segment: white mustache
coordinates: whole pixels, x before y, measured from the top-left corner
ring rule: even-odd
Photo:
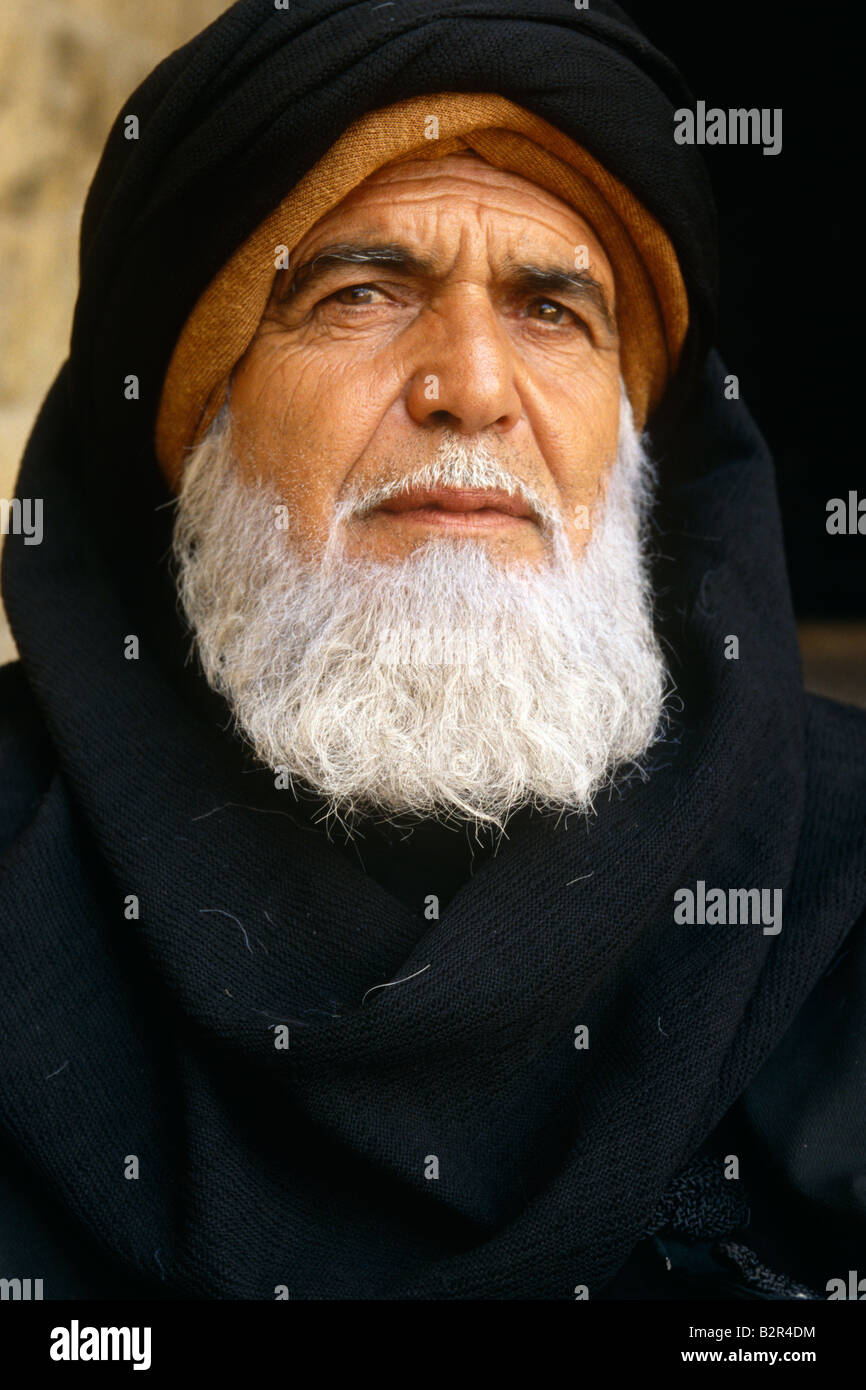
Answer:
[[[445,435],[434,458],[417,470],[403,476],[353,489],[337,502],[334,519],[339,522],[366,515],[400,494],[413,489],[451,488],[478,491],[500,491],[519,498],[547,530],[563,526],[561,516],[537,491],[500,464],[487,447],[477,442],[466,444],[455,435]]]

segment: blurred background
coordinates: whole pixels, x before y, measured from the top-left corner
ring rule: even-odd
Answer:
[[[43,398],[66,354],[77,287],[78,228],[84,200],[111,123],[128,96],[161,59],[228,8],[224,0],[40,0],[28,3],[0,0],[0,365],[0,497],[11,498],[22,450]],[[11,635],[0,612],[0,664],[15,657]]]
[[[829,536],[826,531],[826,501],[854,489],[866,497],[866,470],[855,455],[855,431],[844,404],[859,400],[853,333],[835,277],[846,264],[857,266],[848,198],[833,193],[850,182],[847,143],[838,133],[849,128],[837,85],[831,102],[823,100],[821,72],[836,72],[845,34],[793,23],[787,0],[753,0],[746,18],[728,8],[696,6],[692,0],[624,0],[624,7],[685,74],[695,96],[714,106],[783,107],[783,150],[773,158],[756,149],[716,147],[705,150],[720,212],[722,297],[718,344],[775,455],[790,574],[809,688],[866,706],[866,536]],[[228,8],[222,0],[40,0],[26,5],[0,0],[0,431],[0,497],[11,498],[21,453],[45,392],[65,357],[77,284],[78,226],[83,202],[110,125],[130,93],[159,60]],[[14,645],[0,611],[0,663],[14,657]]]

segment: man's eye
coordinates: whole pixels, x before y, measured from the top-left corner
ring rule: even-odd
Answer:
[[[328,296],[324,302],[334,302],[345,305],[364,305],[374,303],[376,295],[381,294],[374,285],[361,284],[345,287]]]
[[[565,322],[580,323],[576,315],[569,309],[555,301],[544,299],[534,299],[527,307],[527,311],[530,317],[542,322],[558,325]]]

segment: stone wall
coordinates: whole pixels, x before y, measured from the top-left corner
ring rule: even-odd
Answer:
[[[46,390],[66,355],[77,282],[78,228],[83,202],[109,128],[129,94],[164,56],[187,40],[228,7],[225,0],[32,0],[0,7],[0,297],[0,497],[10,498],[23,447]],[[0,664],[15,655],[12,640],[0,613]]]

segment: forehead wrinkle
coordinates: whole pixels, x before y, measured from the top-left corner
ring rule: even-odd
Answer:
[[[506,251],[503,260],[511,265],[550,264],[557,259],[557,253],[548,246],[527,246],[527,242],[535,241],[525,224],[534,224],[568,250],[560,266],[551,267],[569,273],[574,244],[574,233],[590,242],[598,270],[612,293],[614,285],[614,277],[604,252],[591,229],[575,210],[568,209],[579,224],[571,237],[546,218],[520,209],[505,210],[510,226],[495,228],[489,218],[504,210],[473,204],[471,208],[472,224],[465,220],[457,229],[457,243],[446,264],[433,243],[444,238],[441,226],[401,229],[375,222],[368,222],[355,230],[350,226],[341,228],[339,239],[331,238],[318,248],[316,236],[306,248],[302,242],[292,255],[293,273],[306,270],[312,261],[343,245],[355,248],[398,247],[405,251],[407,257],[428,263],[426,269],[431,275],[445,274],[468,248],[474,229],[485,240],[488,263],[495,260],[494,245],[498,234],[510,248],[519,247],[520,255],[513,250]],[[337,233],[335,210],[317,228],[318,234]],[[445,198],[455,199],[459,197],[453,190],[440,198],[420,200],[441,202]],[[395,205],[390,198],[382,202],[391,214]],[[513,226],[515,221],[524,222],[524,227]],[[460,198],[461,210],[466,211],[464,200]],[[294,262],[299,253],[303,261]],[[431,208],[431,218],[437,210]]]
[[[574,229],[601,252],[601,246],[592,228],[574,207],[557,199],[554,205],[545,205],[545,190],[526,182],[533,205],[530,211],[526,205],[527,191],[503,187],[497,191],[507,195],[499,206],[490,201],[490,187],[482,184],[484,195],[480,200],[477,195],[478,183],[474,186],[472,198],[468,200],[465,193],[453,188],[427,186],[414,191],[411,197],[395,199],[393,184],[380,189],[381,196],[359,198],[364,188],[357,190],[324,217],[319,225],[323,229],[344,214],[354,214],[362,205],[365,211],[381,208],[392,214],[402,206],[417,207],[418,203],[440,204],[455,201],[462,209],[471,204],[479,223],[488,215],[497,215],[531,224],[571,245]],[[563,223],[567,218],[577,224],[576,228],[566,230],[554,221],[554,213],[559,213]],[[377,227],[374,234],[381,235],[385,229]]]

